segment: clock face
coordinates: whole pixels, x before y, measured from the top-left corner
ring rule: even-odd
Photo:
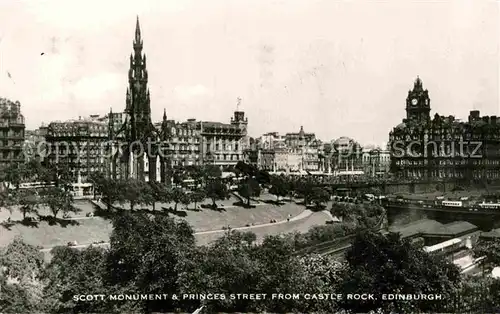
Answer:
[[[411,103],[412,103],[413,106],[417,105],[418,101],[417,99],[412,99]]]

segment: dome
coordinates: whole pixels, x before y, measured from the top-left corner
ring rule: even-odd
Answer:
[[[354,141],[350,138],[346,137],[341,137],[339,138],[333,142],[333,145],[346,145]]]
[[[403,122],[404,123],[400,123],[400,124],[396,126],[396,129],[405,129],[406,128],[406,124]]]
[[[332,145],[336,151],[348,150],[352,150],[354,146],[358,145],[357,144],[353,139],[346,137],[341,137],[339,138],[333,142],[333,145]]]

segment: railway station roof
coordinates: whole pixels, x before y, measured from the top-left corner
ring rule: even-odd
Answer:
[[[466,221],[459,221],[446,224],[439,223],[438,221],[427,219],[423,219],[410,224],[400,227],[391,228],[391,232],[399,232],[402,238],[417,236],[429,236],[433,235],[446,236],[458,237],[478,230],[478,227],[473,224]]]
[[[495,229],[488,232],[482,232],[480,235],[481,238],[487,238],[489,239],[500,238],[500,229]]]
[[[442,226],[434,232],[430,232],[428,233],[443,235],[455,236],[459,236],[479,230],[477,226],[469,222],[465,221],[457,221]]]
[[[428,219],[423,219],[417,221],[410,224],[399,227],[390,228],[390,232],[396,232],[400,233],[402,238],[405,238],[429,233],[433,233],[444,225],[437,221]]]

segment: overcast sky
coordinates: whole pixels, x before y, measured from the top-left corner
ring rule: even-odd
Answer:
[[[418,74],[430,94],[432,112],[466,118],[470,109],[477,109],[487,115],[499,115],[499,2],[479,0],[416,1],[254,0],[145,1],[111,0],[0,0],[0,96],[20,101],[30,130],[53,120],[64,120],[92,114],[124,110],[127,75],[136,19],[139,14],[148,66],[153,120],[160,120],[165,107],[169,118],[180,120],[191,118],[216,121],[228,121],[236,107],[236,97],[242,97],[242,108],[248,116],[251,136],[258,136],[268,131],[297,132],[302,124],[306,132],[314,132],[324,141],[347,135],[363,143],[381,143],[387,140],[388,132],[404,118],[405,97]]]

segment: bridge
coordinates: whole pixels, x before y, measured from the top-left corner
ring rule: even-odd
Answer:
[[[319,184],[322,186],[331,189],[332,191],[336,191],[344,189],[348,189],[354,191],[361,189],[378,188],[382,194],[411,193],[426,193],[438,191],[445,192],[452,190],[459,185],[453,181],[431,181],[427,180],[421,181],[387,181],[367,180],[365,181],[356,181],[334,182],[323,182]]]

